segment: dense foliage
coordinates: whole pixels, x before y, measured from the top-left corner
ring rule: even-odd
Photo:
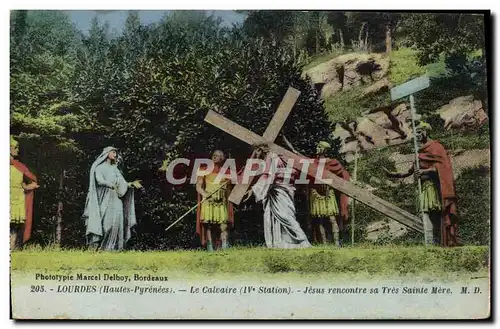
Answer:
[[[60,55],[61,66],[57,61],[47,62],[54,66],[44,75],[42,62],[31,70],[31,55],[36,59],[39,54],[17,55],[13,51],[12,62],[19,56],[25,63],[17,64],[12,83],[13,101],[11,107],[13,133],[22,135],[23,160],[41,176],[40,188],[37,193],[34,241],[45,243],[56,240],[52,235],[56,228],[56,209],[60,202],[64,203],[62,243],[66,245],[82,244],[84,235],[82,217],[90,165],[104,146],[113,145],[119,148],[124,159],[124,170],[127,180],[140,179],[145,187],[144,193],[137,193],[136,211],[138,220],[136,248],[190,247],[194,233],[194,213],[166,234],[163,230],[197,201],[194,187],[190,185],[179,187],[169,186],[160,170],[163,160],[170,161],[178,157],[208,156],[217,147],[240,163],[249,155],[250,147],[245,143],[234,139],[202,121],[210,108],[261,135],[289,86],[299,89],[301,94],[283,130],[285,135],[299,151],[312,155],[318,140],[328,140],[331,130],[316,90],[301,77],[301,71],[292,55],[284,49],[256,39],[246,39],[236,30],[224,30],[216,19],[195,13],[177,13],[152,26],[141,26],[137,16],[132,14],[127,19],[125,31],[118,37],[110,38],[105,27],[94,21],[88,36],[74,35],[72,53]],[[253,219],[261,215],[258,207],[252,205],[238,212],[237,230],[249,242],[260,238],[257,226],[252,232],[252,226],[262,225]],[[32,83],[58,93],[44,102],[35,99],[45,92],[31,88]],[[28,12],[24,24],[37,27],[38,13]],[[59,23],[50,25],[57,29],[66,18],[59,13],[44,13]],[[41,56],[56,56],[50,48],[40,49]],[[64,149],[59,146],[63,141],[73,147]],[[248,225],[243,223],[246,217],[252,220]]]

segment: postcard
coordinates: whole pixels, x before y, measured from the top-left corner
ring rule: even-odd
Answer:
[[[413,12],[253,10],[187,11],[165,10],[12,10],[10,14],[10,277],[11,319],[140,320],[245,319],[249,320],[488,319],[491,313],[491,182],[489,70],[491,16],[488,11]]]

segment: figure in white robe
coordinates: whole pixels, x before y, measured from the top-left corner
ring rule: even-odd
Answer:
[[[116,149],[112,147],[106,147],[91,167],[90,174],[90,181],[84,214],[83,216],[86,222],[86,232],[87,244],[97,249],[118,251],[123,249],[131,236],[131,228],[136,225],[136,221],[134,203],[134,188],[141,188],[139,181],[129,183],[125,180],[116,163]]]
[[[256,157],[265,159],[266,167],[264,172],[248,192],[246,200],[253,194],[257,202],[262,202],[264,210],[264,235],[267,248],[278,248],[282,249],[301,248],[312,247],[300,225],[296,219],[296,212],[294,201],[295,188],[293,185],[293,173],[287,177],[285,173],[281,172],[285,167],[285,163],[282,158],[273,152],[269,152],[266,144],[260,144],[255,146],[255,153]]]

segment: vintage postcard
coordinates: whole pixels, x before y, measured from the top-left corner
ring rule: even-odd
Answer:
[[[489,80],[490,12],[414,12],[253,10],[189,11],[159,10],[11,10],[10,15],[10,256],[11,318],[15,320],[38,319],[274,319],[489,319],[491,312],[491,177]]]

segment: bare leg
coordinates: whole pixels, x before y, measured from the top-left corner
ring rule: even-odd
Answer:
[[[430,213],[430,219],[432,223],[433,227],[433,241],[435,245],[439,245],[441,244],[441,240],[442,220],[441,213],[438,211],[434,211]]]
[[[221,235],[221,239],[222,249],[226,249],[229,247],[228,242],[228,225],[225,223],[220,225]]]
[[[326,232],[322,218],[318,225],[318,229],[320,236],[320,243],[322,244],[326,244],[327,242]]]
[[[430,213],[424,212],[422,218],[423,216],[424,232],[424,239],[426,244],[429,245],[433,245],[434,243],[434,239],[433,232],[434,234],[433,224],[430,217]]]
[[[17,230],[16,229],[11,227],[10,232],[10,249],[12,250],[16,249],[17,234]]]
[[[206,224],[206,233],[207,247],[207,251],[213,251],[213,242],[212,237],[211,226],[210,224]]]
[[[332,228],[332,236],[333,242],[336,246],[340,247],[340,242],[339,231],[340,233],[339,227],[336,216],[330,216],[329,220]]]
[[[311,233],[312,238],[312,242],[315,244],[317,243],[318,239],[318,228],[316,223],[315,222],[311,222],[311,227],[312,235]]]

